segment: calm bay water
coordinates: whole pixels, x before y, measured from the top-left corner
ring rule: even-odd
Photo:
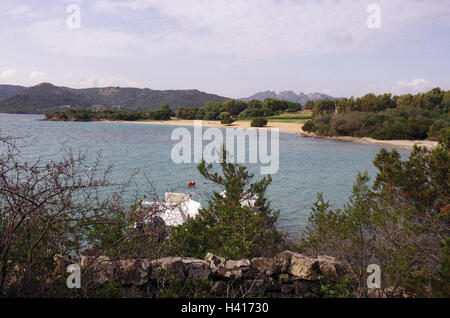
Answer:
[[[117,123],[101,123],[50,122],[40,121],[43,116],[33,115],[20,115],[0,114],[0,134],[25,138],[19,141],[22,156],[28,159],[54,160],[60,158],[64,150],[71,149],[75,151],[86,150],[93,155],[97,152],[101,151],[105,163],[114,165],[113,178],[118,181],[123,181],[133,173],[136,169],[140,172],[135,179],[143,194],[149,190],[144,172],[151,178],[162,199],[165,191],[188,192],[187,182],[193,180],[197,182],[196,192],[199,200],[206,205],[209,193],[216,189],[210,184],[205,184],[203,178],[198,172],[195,164],[174,164],[171,159],[171,149],[176,142],[170,140],[171,133],[177,126],[152,125]],[[279,228],[295,232],[303,228],[306,223],[317,192],[324,192],[324,198],[337,207],[341,207],[348,200],[357,172],[367,170],[373,178],[378,172],[371,162],[382,147],[375,145],[320,139],[305,138],[297,135],[280,133],[280,168],[268,190],[268,197],[272,203],[272,207],[280,210]],[[258,165],[250,167],[256,178],[260,178]],[[408,156],[409,150],[398,150],[404,158]],[[193,132],[193,128],[187,128]]]

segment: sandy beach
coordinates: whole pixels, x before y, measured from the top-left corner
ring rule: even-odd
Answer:
[[[372,144],[385,145],[395,147],[411,149],[416,145],[420,146],[424,146],[430,149],[434,149],[438,146],[438,142],[425,140],[378,140],[367,137],[360,138],[356,137],[344,136],[337,137],[319,136],[313,133],[307,132],[302,130],[303,124],[288,122],[290,123],[278,122],[270,122],[265,129],[278,128],[281,132],[288,133],[292,133],[311,138],[324,138],[342,141],[357,142]],[[137,124],[167,125],[182,126],[194,126],[194,120],[183,120],[173,119],[175,120],[156,122],[157,121],[149,122],[126,122],[124,123]],[[241,128],[250,128],[250,122],[244,121],[246,122],[239,121],[227,126],[222,124],[218,121],[213,121],[203,120],[202,125],[206,127]]]
[[[299,123],[290,123],[274,122],[270,122],[264,129],[278,128],[281,132],[288,133],[292,133],[301,134],[301,128],[303,125]],[[250,121],[241,122],[241,121],[228,125],[221,124],[219,121],[215,121],[203,120],[202,125],[206,127],[211,127],[234,128],[251,128]],[[187,126],[194,126],[194,120],[182,120],[175,119],[168,121],[164,121],[156,122],[158,121],[142,122],[127,122],[125,123],[140,124],[149,124],[164,125]]]
[[[319,136],[314,133],[303,131],[300,127],[300,134],[305,137],[316,138],[323,138],[344,141],[358,142],[372,144],[385,145],[389,146],[402,148],[413,149],[415,144],[422,147],[424,146],[429,149],[433,149],[438,146],[438,142],[434,141],[424,140],[378,140],[368,137],[360,137],[362,138],[347,136],[337,136],[333,137],[325,136]]]

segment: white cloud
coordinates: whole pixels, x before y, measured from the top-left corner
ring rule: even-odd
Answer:
[[[32,71],[30,74],[30,79],[33,80],[41,80],[45,79],[46,75],[44,72],[36,71]]]
[[[407,81],[394,84],[397,79],[411,80],[410,76],[396,59],[405,54],[412,66],[426,50],[434,49],[438,51],[428,76],[433,83],[444,87],[448,83],[437,63],[447,67],[444,56],[447,46],[444,33],[449,25],[450,1],[376,0],[381,7],[382,29],[369,29],[365,23],[369,15],[366,10],[372,0],[323,0],[317,1],[295,0],[106,0],[69,0],[33,2],[30,9],[17,7],[16,0],[8,0],[11,5],[3,11],[26,14],[34,13],[34,19],[11,21],[6,18],[0,20],[0,50],[8,65],[26,65],[23,79],[19,76],[13,80],[29,80],[29,72],[37,69],[53,75],[51,81],[59,81],[76,86],[133,85],[137,79],[142,85],[160,88],[193,87],[235,97],[250,94],[267,86],[276,88],[287,87],[294,90],[320,91],[322,86],[334,89],[337,95],[359,94],[359,90],[366,92],[369,81],[378,84],[377,91],[390,91],[395,84],[397,90],[417,89],[417,83],[406,85]],[[66,25],[67,14],[65,7],[70,3],[81,4],[82,24],[80,29],[70,31]],[[81,77],[68,83],[64,73],[74,73]],[[32,52],[36,64],[30,63],[29,53]],[[343,77],[349,84],[334,79]],[[115,76],[104,76],[111,73]]]
[[[340,0],[304,1],[280,0],[192,0],[188,1],[182,0],[97,0],[82,4],[82,14],[91,16],[90,22],[83,22],[81,29],[69,31],[66,27],[65,17],[42,19],[16,31],[16,36],[39,45],[47,50],[83,57],[109,57],[145,55],[155,56],[159,54],[184,50],[197,54],[221,55],[241,59],[260,59],[281,55],[306,55],[349,52],[354,53],[370,51],[387,43],[394,43],[410,34],[411,28],[419,29],[428,23],[448,23],[448,19],[443,12],[450,11],[450,2],[431,1],[427,2],[395,1],[378,0],[382,10],[383,25],[381,29],[368,29],[366,25],[368,14],[366,10],[371,1]],[[101,20],[106,15],[113,25],[99,25],[92,21]]]
[[[131,33],[124,32],[115,28],[102,28],[82,27],[76,30],[68,30],[65,19],[59,18],[37,22],[16,31],[16,34],[21,34],[33,43],[42,47],[51,52],[62,53],[73,56],[86,57],[116,57],[126,55],[135,52],[139,52],[139,44],[145,42],[139,36]]]
[[[159,37],[151,33],[146,34],[147,40],[159,47],[171,48],[175,46],[188,48],[194,52],[227,55],[248,58],[263,58],[281,54],[305,55],[341,52],[366,52],[383,44],[397,41],[410,32],[412,27],[419,28],[432,22],[448,24],[448,17],[444,14],[450,10],[450,2],[429,1],[425,2],[399,1],[378,1],[382,11],[383,27],[376,30],[368,29],[366,25],[368,14],[366,10],[371,1],[335,0],[312,1],[270,0],[189,0],[139,0],[127,1],[99,0],[92,5],[98,11],[125,17],[128,11],[137,11],[154,10],[165,26]]]
[[[394,93],[416,93],[423,92],[431,88],[432,84],[428,81],[422,78],[415,78],[410,81],[406,81],[400,80],[396,82],[394,87],[393,88]]]
[[[30,7],[26,5],[23,5],[16,7],[2,14],[10,18],[15,19],[23,17],[32,17],[34,14],[31,8],[32,7]]]
[[[14,77],[18,72],[18,70],[13,68],[11,68],[4,71],[0,72],[0,79],[8,79]]]

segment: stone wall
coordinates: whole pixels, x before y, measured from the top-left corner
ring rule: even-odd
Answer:
[[[330,284],[341,281],[346,274],[343,266],[335,258],[328,256],[321,256],[313,258],[286,250],[272,258],[260,258],[236,260],[230,260],[211,254],[207,254],[204,260],[191,258],[171,257],[154,260],[123,260],[115,261],[101,255],[83,255],[80,264],[82,272],[82,277],[88,273],[97,284],[104,284],[108,282],[117,282],[125,288],[134,287],[144,291],[150,296],[173,281],[182,282],[202,281],[208,290],[206,295],[213,296],[238,297],[248,296],[281,297],[321,297],[321,284]],[[63,271],[66,260],[56,256],[57,270]]]

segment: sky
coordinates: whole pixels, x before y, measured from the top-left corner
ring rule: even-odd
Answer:
[[[450,0],[392,0],[388,1],[326,0],[127,0],[0,0],[0,84],[12,84],[30,86],[45,82],[76,88],[114,86],[159,89],[195,89],[232,98],[247,97],[258,91],[272,90],[276,91],[289,90],[306,93],[319,92],[338,97],[361,96],[367,93],[389,93],[397,94],[422,92],[438,86],[450,90]]]

